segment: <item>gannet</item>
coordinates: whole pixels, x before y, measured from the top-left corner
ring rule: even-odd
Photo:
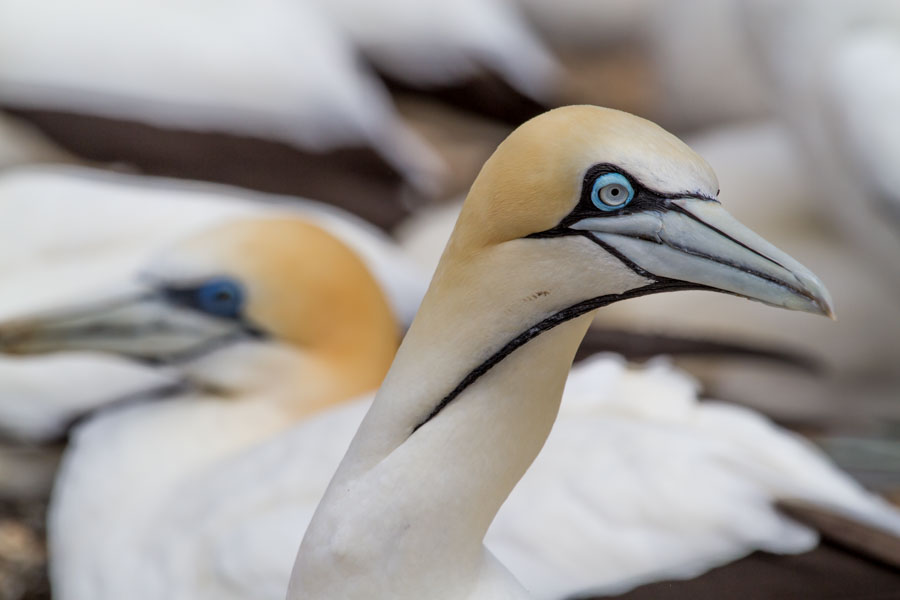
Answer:
[[[135,276],[153,256],[181,238],[219,224],[264,216],[300,217],[316,223],[350,246],[364,261],[384,290],[400,324],[409,324],[427,285],[427,277],[419,272],[388,237],[364,221],[339,209],[301,198],[256,193],[227,186],[149,177],[140,177],[72,167],[11,168],[0,175],[0,277],[5,292],[0,296],[0,319],[6,320],[79,302],[89,303],[129,289]],[[72,419],[115,398],[170,384],[178,378],[165,369],[149,369],[111,355],[60,353],[50,356],[0,359],[0,431],[10,437],[34,441],[57,437]]]
[[[811,173],[793,135],[778,119],[718,127],[685,138],[689,145],[712,165],[722,189],[728,191],[728,209],[733,215],[824,277],[837,304],[841,307],[841,319],[836,323],[810,316],[771,310],[758,303],[736,303],[726,295],[694,292],[645,296],[630,302],[617,303],[598,313],[593,327],[693,339],[720,340],[750,346],[790,350],[813,358],[823,367],[817,374],[763,361],[679,357],[676,363],[703,379],[706,394],[755,407],[778,419],[826,426],[835,423],[881,428],[890,415],[897,354],[900,350],[900,311],[896,292],[877,266],[833,233],[818,204],[821,198],[815,173]],[[419,211],[395,232],[402,246],[424,271],[433,272],[459,213],[461,200]],[[847,412],[846,397],[851,394],[867,408]],[[792,402],[781,402],[782,394],[790,397]]]
[[[138,597],[135,586],[147,597],[180,597],[165,578],[165,560],[157,562],[146,553],[166,530],[166,512],[190,495],[206,469],[287,427],[297,418],[376,387],[391,361],[399,337],[396,321],[382,290],[358,256],[329,233],[297,218],[260,218],[223,224],[181,242],[154,261],[128,292],[93,304],[5,325],[3,347],[31,352],[76,347],[122,353],[146,361],[176,365],[195,389],[164,400],[110,407],[75,430],[55,487],[48,522],[54,597],[67,598]],[[180,537],[195,535],[183,530],[165,541],[177,552]],[[192,576],[178,581],[182,587],[194,583]]]
[[[734,220],[717,202],[718,184],[711,168],[678,139],[648,121],[613,110],[582,106],[556,109],[523,124],[501,143],[475,180],[426,296],[373,403],[327,489],[301,542],[287,598],[528,598],[528,592],[481,542],[499,509],[542,447],[555,420],[569,367],[595,311],[607,304],[647,294],[688,289],[716,290],[791,309],[833,315],[826,288],[809,270]]]

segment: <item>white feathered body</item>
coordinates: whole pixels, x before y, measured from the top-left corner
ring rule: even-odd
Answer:
[[[556,425],[543,451],[501,510],[485,539],[488,549],[538,598],[556,598],[583,590],[614,591],[664,577],[690,577],[759,549],[775,552],[802,552],[816,545],[817,534],[777,513],[771,504],[777,498],[801,498],[823,502],[900,534],[900,514],[833,467],[813,446],[748,409],[721,403],[698,401],[694,380],[662,363],[643,370],[630,370],[618,358],[600,357],[573,369]],[[248,414],[235,406],[175,401],[103,416],[79,431],[65,464],[51,512],[51,546],[55,588],[62,598],[135,598],[282,599],[296,550],[319,499],[371,402],[368,396],[313,417],[240,454],[235,452]],[[197,428],[201,411],[222,418]],[[261,414],[260,427],[270,426]]]

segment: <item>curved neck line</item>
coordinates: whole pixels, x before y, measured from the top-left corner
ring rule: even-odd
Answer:
[[[467,374],[453,390],[443,397],[427,417],[417,424],[409,434],[412,435],[436,416],[471,385],[514,351],[543,333],[561,324],[594,310],[601,308],[618,301],[630,299],[650,294],[670,291],[696,289],[705,289],[705,286],[670,279],[658,278],[653,283],[618,294],[609,294],[587,299],[555,313],[533,325],[511,340]]]

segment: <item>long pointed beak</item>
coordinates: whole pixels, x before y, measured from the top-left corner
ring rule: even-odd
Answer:
[[[600,243],[643,270],[658,277],[687,282],[738,295],[775,306],[835,317],[830,294],[820,280],[807,268],[737,221],[716,201],[692,198],[672,199],[666,209],[608,217],[583,219],[569,227],[588,232]]]
[[[40,354],[68,351],[90,351],[121,355],[146,362],[167,364],[191,359],[246,336],[248,332],[240,323],[210,317],[172,304],[162,293],[151,289],[31,317],[0,323],[0,352],[11,354]]]

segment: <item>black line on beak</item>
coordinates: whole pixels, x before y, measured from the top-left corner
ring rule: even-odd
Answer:
[[[719,257],[707,254],[688,247],[678,245],[647,235],[618,233],[618,235],[669,247],[680,252],[732,268],[787,289],[816,303],[817,301],[810,293],[785,281],[740,264],[730,262]],[[635,273],[645,278],[655,281],[661,281],[665,279],[642,268],[612,246],[596,237],[588,230],[576,230],[565,226],[559,225],[552,229],[525,236],[534,239],[574,236],[583,236],[601,247],[607,252],[614,256]],[[684,209],[667,201],[663,207],[654,210],[669,210],[682,214],[726,239],[790,273],[790,269],[706,222]],[[701,286],[705,289],[739,296],[741,295],[709,286]]]
[[[240,327],[229,331],[223,334],[206,339],[199,343],[181,350],[153,356],[147,356],[129,355],[134,361],[152,366],[171,366],[185,363],[196,359],[244,339],[254,339],[261,340],[267,337],[264,332],[247,324],[242,323]]]
[[[677,205],[671,204],[668,209],[684,215],[698,223],[706,227],[739,246],[764,259],[790,272],[790,270],[779,262],[736,239],[735,238],[703,220],[688,210]]]

